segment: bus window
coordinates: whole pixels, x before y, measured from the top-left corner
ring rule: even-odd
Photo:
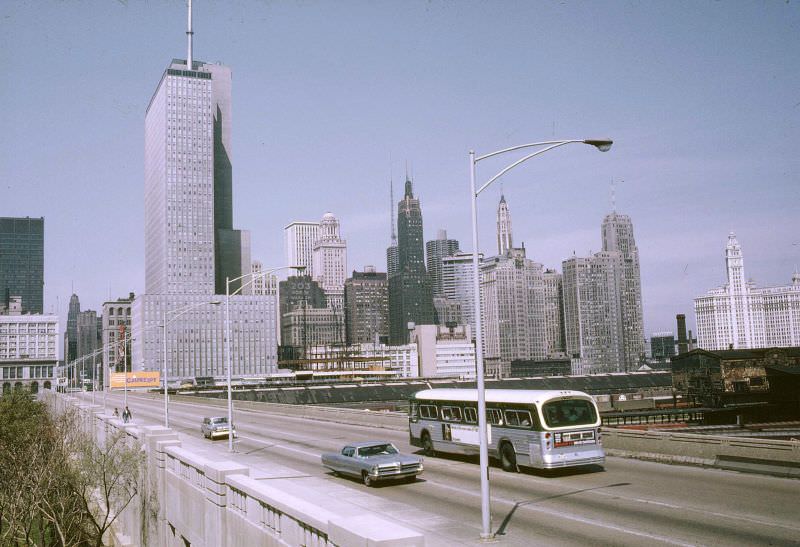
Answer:
[[[590,401],[582,399],[563,399],[561,400],[555,400],[545,403],[542,408],[543,413],[546,424],[550,427],[556,427],[594,424],[597,418],[594,407]]]
[[[443,406],[441,409],[442,420],[456,422],[462,422],[462,415],[461,408],[457,407],[447,406]]]
[[[487,420],[489,424],[494,425],[503,425],[502,413],[501,410],[494,408],[490,408],[486,410],[487,414]]]
[[[477,423],[477,410],[474,408],[468,407],[464,409],[464,416],[465,422],[470,423]]]
[[[505,413],[506,423],[510,426],[528,428],[532,427],[532,421],[530,412],[526,410],[506,410]]]
[[[420,405],[419,409],[420,417],[427,419],[437,419],[438,414],[436,406],[432,405]]]

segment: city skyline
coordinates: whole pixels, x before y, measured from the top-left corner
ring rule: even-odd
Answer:
[[[641,268],[645,333],[674,329],[675,313],[685,313],[695,333],[693,301],[725,276],[719,253],[731,229],[748,251],[748,275],[760,286],[787,285],[800,258],[796,213],[798,166],[792,146],[800,134],[800,64],[796,32],[800,11],[795,5],[742,5],[694,4],[627,6],[492,4],[469,6],[409,2],[401,6],[354,3],[335,9],[322,5],[195,4],[195,58],[223,61],[237,78],[233,101],[234,215],[252,234],[252,255],[268,269],[283,265],[283,227],[297,219],[318,218],[320,211],[333,210],[342,223],[350,271],[372,265],[384,272],[389,235],[386,205],[389,177],[400,181],[406,159],[425,213],[425,241],[433,240],[439,228],[461,242],[469,241],[467,150],[474,147],[479,153],[536,140],[611,136],[617,143],[603,158],[577,147],[550,154],[508,174],[502,191],[514,213],[514,244],[525,243],[529,258],[556,270],[574,251],[583,256],[602,248],[595,227],[613,209],[630,216],[636,226]],[[15,107],[0,115],[9,132],[0,159],[4,216],[45,218],[45,313],[58,309],[63,324],[73,284],[85,308],[99,310],[104,302],[121,294],[144,293],[143,115],[166,56],[183,57],[185,6],[180,2],[167,5],[6,5],[0,8],[7,83],[0,96]],[[481,252],[492,255],[499,188],[479,201]],[[484,181],[503,166],[494,164],[477,175]],[[30,71],[43,58],[49,59],[49,71]],[[616,208],[611,203],[612,180],[616,187]],[[405,43],[410,31],[418,45]]]

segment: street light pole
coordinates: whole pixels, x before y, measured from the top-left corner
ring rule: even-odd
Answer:
[[[477,198],[480,193],[507,172],[524,162],[555,148],[568,144],[579,143],[594,146],[602,152],[608,151],[613,143],[611,139],[590,139],[580,140],[546,141],[519,145],[476,157],[474,150],[469,152],[470,185],[472,222],[473,264],[473,284],[476,348],[476,380],[478,411],[480,479],[481,489],[481,507],[482,523],[481,540],[492,540],[490,501],[488,443],[488,432],[486,416],[483,351],[482,344],[482,329],[480,295],[480,279],[478,253],[477,204]],[[476,164],[482,160],[516,150],[544,146],[537,150],[508,165],[476,190],[475,178]]]
[[[228,427],[229,427],[228,444],[228,448],[229,452],[233,452],[233,416],[232,391],[231,339],[230,320],[229,304],[231,296],[235,296],[239,292],[248,285],[253,283],[256,279],[269,276],[275,272],[286,269],[294,269],[300,272],[305,270],[306,266],[286,266],[267,271],[255,273],[251,272],[232,279],[226,276],[226,310],[225,314],[226,334],[226,341],[225,345],[226,349],[227,387]],[[230,291],[230,284],[249,276],[251,279],[246,283],[244,283],[232,293]],[[276,308],[280,303],[276,302]]]

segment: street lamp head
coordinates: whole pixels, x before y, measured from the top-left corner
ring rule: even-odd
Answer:
[[[298,274],[302,274],[305,272],[306,268],[306,266],[302,265],[301,265],[289,267],[296,270]]]
[[[594,146],[601,152],[605,152],[609,151],[613,144],[613,140],[609,139],[588,139],[583,141],[586,144]]]
[[[208,303],[208,304],[213,305],[219,305],[223,302],[219,300],[214,300],[209,302]]]

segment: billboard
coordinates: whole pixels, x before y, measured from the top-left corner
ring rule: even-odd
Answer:
[[[110,385],[111,389],[124,389],[126,384],[125,377],[127,373],[127,389],[140,388],[147,388],[160,387],[160,372],[156,371],[139,371],[141,372],[115,373],[110,374]]]

